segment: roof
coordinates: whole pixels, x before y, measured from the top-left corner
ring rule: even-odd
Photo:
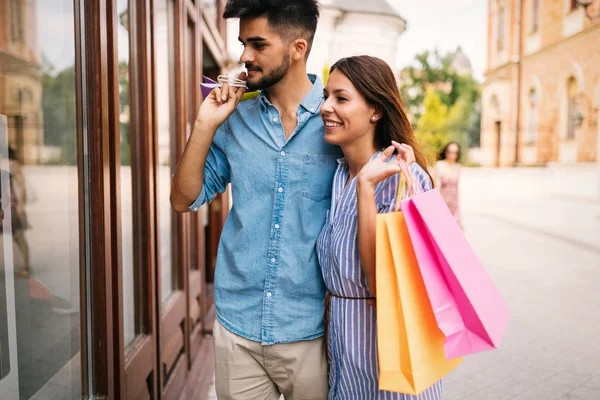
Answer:
[[[459,46],[455,52],[451,66],[454,69],[458,71],[466,71],[464,70],[472,71],[472,66],[470,61],[460,46]]]
[[[383,15],[395,17],[401,19],[403,19],[397,11],[385,0],[333,0],[330,5],[332,8],[336,8],[348,12]]]

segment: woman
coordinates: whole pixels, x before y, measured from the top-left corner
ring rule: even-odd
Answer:
[[[325,100],[320,110],[325,126],[325,141],[341,146],[345,157],[340,160],[334,179],[331,206],[326,223],[319,237],[317,247],[323,274],[328,290],[327,332],[330,369],[328,399],[333,400],[422,399],[433,400],[442,398],[441,381],[419,396],[414,396],[378,390],[378,369],[376,335],[375,280],[375,222],[377,214],[394,211],[400,178],[398,157],[410,165],[410,171],[424,191],[432,189],[432,182],[426,170],[426,160],[419,148],[404,109],[393,73],[386,63],[374,57],[361,56],[342,59],[333,66],[324,93]],[[392,157],[395,149],[399,156]]]
[[[461,172],[461,167],[460,162],[461,150],[459,144],[455,142],[449,142],[444,148],[439,157],[440,161],[436,162],[435,170],[436,182],[442,196],[458,224],[462,226],[459,205],[459,180]]]

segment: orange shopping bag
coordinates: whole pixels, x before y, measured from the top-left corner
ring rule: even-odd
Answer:
[[[383,390],[416,395],[424,391],[456,367],[462,362],[462,358],[447,360],[444,351],[445,336],[438,326],[419,269],[402,211],[376,215],[376,288],[378,329],[377,330],[379,366],[379,389]],[[399,195],[403,193],[405,179],[403,174],[399,191]]]

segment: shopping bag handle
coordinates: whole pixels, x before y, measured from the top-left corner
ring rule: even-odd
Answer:
[[[399,208],[400,201],[408,197],[411,197],[415,195],[422,194],[423,192],[422,188],[416,182],[413,176],[410,172],[406,164],[399,158],[397,161],[401,169],[400,175],[401,175],[398,187],[398,190],[396,198],[396,204],[395,211],[397,212]],[[408,196],[405,196],[406,192],[408,192]]]
[[[405,199],[406,189],[406,181],[405,174],[401,172],[400,173],[400,180],[398,185],[398,189],[396,197],[395,213],[396,212],[400,211],[399,210],[400,201]],[[408,198],[409,197],[411,196],[410,192],[409,194]]]

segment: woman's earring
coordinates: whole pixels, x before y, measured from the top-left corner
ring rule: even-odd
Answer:
[[[371,119],[372,122],[375,122],[376,121],[376,117],[374,115]]]

